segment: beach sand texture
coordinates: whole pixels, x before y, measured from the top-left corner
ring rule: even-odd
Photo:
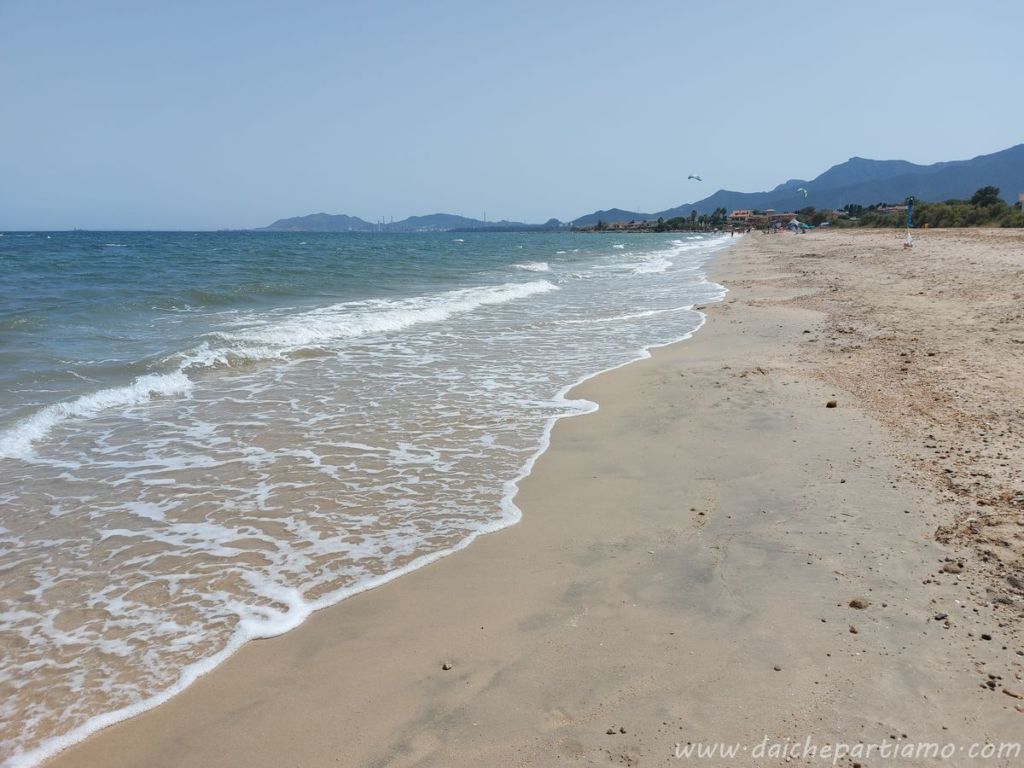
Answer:
[[[599,376],[573,392],[601,404],[597,413],[558,422],[550,448],[520,488],[524,521],[428,567],[316,614],[301,628],[278,638],[254,642],[169,703],[89,738],[48,763],[54,766],[414,766],[678,765],[676,744],[778,740],[851,743],[1012,741],[1024,738],[1024,581],[1024,485],[1019,472],[1024,463],[1024,235],[1001,231],[922,232],[908,253],[893,232],[840,232],[746,237],[720,256],[713,277],[731,289],[694,339],[656,350],[651,358]],[[743,755],[734,760],[696,760],[705,765],[784,764],[782,758],[754,760]],[[985,761],[984,765],[1015,765],[1019,758]],[[960,754],[946,764],[972,764]]]

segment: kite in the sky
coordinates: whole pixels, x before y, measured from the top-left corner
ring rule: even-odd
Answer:
[[[698,175],[697,175],[692,174],[688,176],[688,180],[693,180],[702,181],[702,178]]]
[[[804,198],[806,199],[808,195],[808,190],[802,187],[795,191],[803,193]]]

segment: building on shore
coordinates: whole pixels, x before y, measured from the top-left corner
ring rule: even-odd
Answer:
[[[795,212],[777,212],[771,208],[765,211],[735,210],[728,215],[729,224],[759,228],[768,228],[772,226],[784,227],[798,218]]]

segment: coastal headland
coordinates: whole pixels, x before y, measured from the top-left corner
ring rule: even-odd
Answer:
[[[1021,567],[1024,550],[1024,309],[1024,238],[1019,231],[951,230],[923,232],[908,251],[892,231],[845,231],[745,237],[720,255],[712,277],[730,289],[723,302],[706,307],[708,322],[692,339],[653,351],[652,357],[591,379],[572,393],[600,403],[593,414],[562,420],[517,498],[523,521],[403,578],[322,611],[285,636],[254,642],[167,704],[97,734],[48,762],[53,766],[445,766],[821,764],[790,745],[847,745],[840,765],[877,765],[880,746],[953,745],[949,765],[973,764],[972,747],[1018,743],[1024,733],[1024,584]],[[697,745],[739,745],[735,758],[685,756]],[[1006,749],[984,765],[1020,764]],[[891,764],[934,765],[935,759],[917,756]]]

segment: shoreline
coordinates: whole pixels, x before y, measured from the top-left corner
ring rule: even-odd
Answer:
[[[522,482],[529,477],[536,463],[550,447],[552,431],[560,421],[596,412],[601,407],[596,401],[570,396],[573,391],[595,378],[650,358],[653,350],[675,345],[691,339],[706,323],[707,315],[700,311],[701,319],[696,327],[671,341],[646,345],[622,362],[586,375],[560,389],[551,399],[570,410],[547,419],[541,433],[537,448],[513,478],[504,483],[500,507],[503,517],[474,532],[450,548],[425,554],[397,569],[307,603],[303,606],[304,610],[283,628],[269,632],[241,637],[236,633],[225,647],[210,657],[198,660],[185,668],[174,685],[134,704],[97,715],[65,734],[50,739],[30,751],[16,755],[5,766],[12,768],[32,768],[47,764],[58,756],[100,733],[160,707],[186,691],[201,678],[212,673],[250,643],[283,636],[298,629],[315,613],[330,609],[353,597],[380,587],[466,549],[482,536],[500,532],[519,523],[523,512],[515,502]],[[708,279],[715,260],[723,251],[738,242],[730,240],[714,244],[705,260],[707,271],[702,282],[720,288],[720,295],[704,302],[710,304],[722,301],[728,292],[727,288]]]
[[[804,371],[797,343],[807,327],[825,328],[821,313],[783,305],[801,293],[766,274],[765,239],[758,236],[718,252],[712,278],[736,286],[737,297],[712,305],[704,332],[583,380],[563,393],[602,404],[579,419],[554,419],[518,490],[523,521],[431,565],[312,615],[304,625],[277,638],[247,644],[222,665],[164,704],[68,748],[46,765],[234,765],[243,752],[248,764],[459,765],[487,760],[529,765],[556,755],[573,761],[666,762],[674,739],[745,737],[803,727],[839,741],[844,734],[820,723],[816,709],[859,723],[859,739],[902,728],[922,736],[921,692],[949,721],[950,736],[970,738],[971,723],[958,722],[959,704],[939,692],[974,679],[968,670],[941,665],[948,643],[920,628],[935,593],[912,587],[930,559],[948,554],[929,537],[928,521],[898,509],[932,504],[928,490],[903,481],[904,469],[893,455],[870,456],[889,437],[855,405],[824,410],[824,397],[850,398]],[[985,735],[1020,724],[1020,716],[989,697],[970,704],[986,720]],[[867,657],[896,678],[882,685],[862,668]],[[892,535],[907,549],[909,563],[891,559]],[[873,497],[886,514],[860,508],[855,499]],[[886,590],[902,617],[872,594]],[[871,594],[864,612],[843,603]],[[785,588],[765,584],[757,563]],[[839,625],[854,620],[863,627],[855,633]],[[851,538],[844,514],[859,525]],[[875,552],[857,563],[860,546]],[[872,716],[865,702],[882,697]],[[854,458],[835,452],[847,442]],[[697,670],[679,660],[700,658]],[[830,527],[825,540],[812,526]]]

